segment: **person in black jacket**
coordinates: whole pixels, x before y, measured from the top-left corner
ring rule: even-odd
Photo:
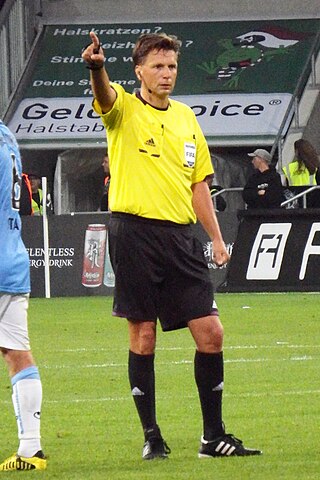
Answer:
[[[100,211],[108,211],[109,209],[109,205],[108,198],[110,183],[110,176],[109,159],[108,154],[107,152],[104,156],[103,161],[101,165],[102,165],[105,177],[104,182],[104,186],[102,196],[100,200]]]
[[[272,158],[269,152],[263,149],[258,149],[251,153],[247,154],[252,158],[252,163],[256,171],[249,178],[242,193],[243,199],[247,205],[247,209],[260,208],[280,208],[283,201],[285,200],[283,192],[283,188],[280,175],[276,172],[275,168],[271,165],[271,160]]]

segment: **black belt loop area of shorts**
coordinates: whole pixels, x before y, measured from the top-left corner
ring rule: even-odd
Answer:
[[[178,224],[178,223],[167,220],[163,220],[144,217],[132,214],[121,212],[112,212],[111,217],[112,218],[117,218],[122,219],[125,221],[139,222],[151,225],[158,226],[164,226],[181,228],[183,229],[188,228],[193,224]]]

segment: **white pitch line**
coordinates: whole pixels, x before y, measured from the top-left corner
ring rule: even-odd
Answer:
[[[129,401],[132,401],[132,396],[129,394],[128,396],[114,397],[103,397],[95,399],[70,399],[61,401],[55,400],[48,400],[47,403],[83,403],[87,402],[91,403],[100,402]],[[235,398],[255,398],[268,397],[270,396],[269,392],[252,392],[248,393],[238,393],[236,394],[224,393],[224,397]],[[319,388],[318,390],[278,392],[273,392],[273,397],[293,396],[316,395],[320,394]],[[157,401],[162,400],[170,400],[181,397],[178,395],[165,395],[157,394]],[[195,394],[184,395],[184,398],[189,399],[199,398],[196,392]]]
[[[248,350],[255,349],[253,350],[264,349],[297,348],[301,349],[312,348],[320,348],[320,345],[317,344],[313,345],[290,344],[284,341],[280,341],[273,345],[247,345],[225,346],[223,350]],[[111,349],[107,347],[100,348],[85,348],[67,349],[55,350],[54,353],[60,352],[61,353],[96,352],[114,352],[128,351],[128,347],[116,348]],[[159,351],[187,351],[195,349],[194,345],[189,347],[157,347],[156,350]]]
[[[233,346],[225,347],[224,350],[228,350],[228,349],[232,350],[243,349],[270,349],[291,348],[298,348],[302,349],[309,348],[320,348],[320,345],[306,345],[290,344],[286,342],[277,342],[277,344],[275,345],[255,345],[237,346]]]
[[[132,396],[129,394],[125,396],[110,396],[97,398],[69,399],[52,400],[46,399],[43,403],[52,404],[68,404],[91,403],[116,402],[123,401],[128,401],[132,402]],[[316,389],[314,390],[294,391],[272,392],[272,397],[277,398],[292,396],[297,396],[301,397],[303,396],[320,395],[320,389]],[[250,392],[246,393],[224,393],[224,398],[257,398],[270,397],[270,392]],[[171,400],[173,399],[180,398],[180,395],[168,395],[167,393],[163,396],[160,392],[157,396],[157,401]],[[189,399],[199,398],[196,392],[194,394],[184,395],[184,398]],[[0,404],[10,405],[12,401],[8,400],[0,400]]]
[[[295,361],[308,361],[319,360],[311,356],[304,356],[299,357],[297,356],[289,358],[273,359],[275,358],[266,358],[248,359],[244,358],[232,359],[225,359],[224,362],[225,364],[244,363],[282,362]],[[108,368],[112,368],[127,367],[127,363],[118,363],[112,362],[110,363],[105,363],[77,365],[72,364],[68,365],[48,365],[42,364],[41,368],[48,369],[74,369],[79,368],[83,369]],[[156,366],[181,365],[191,365],[194,363],[193,360],[178,360],[176,361],[156,362]]]

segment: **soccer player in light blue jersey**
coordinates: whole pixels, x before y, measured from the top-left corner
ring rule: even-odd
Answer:
[[[47,461],[42,451],[40,440],[40,416],[42,400],[42,386],[38,369],[34,362],[30,348],[28,330],[27,315],[30,287],[29,257],[21,237],[21,222],[19,210],[22,168],[18,145],[12,133],[0,119],[0,289],[0,350],[7,365],[12,385],[12,399],[18,428],[19,446],[17,452],[0,464],[0,471],[19,470],[46,469]]]

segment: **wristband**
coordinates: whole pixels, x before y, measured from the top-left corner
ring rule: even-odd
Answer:
[[[103,68],[104,66],[104,64],[100,65],[94,64],[96,63],[92,63],[86,66],[86,68],[90,70],[99,70]]]

